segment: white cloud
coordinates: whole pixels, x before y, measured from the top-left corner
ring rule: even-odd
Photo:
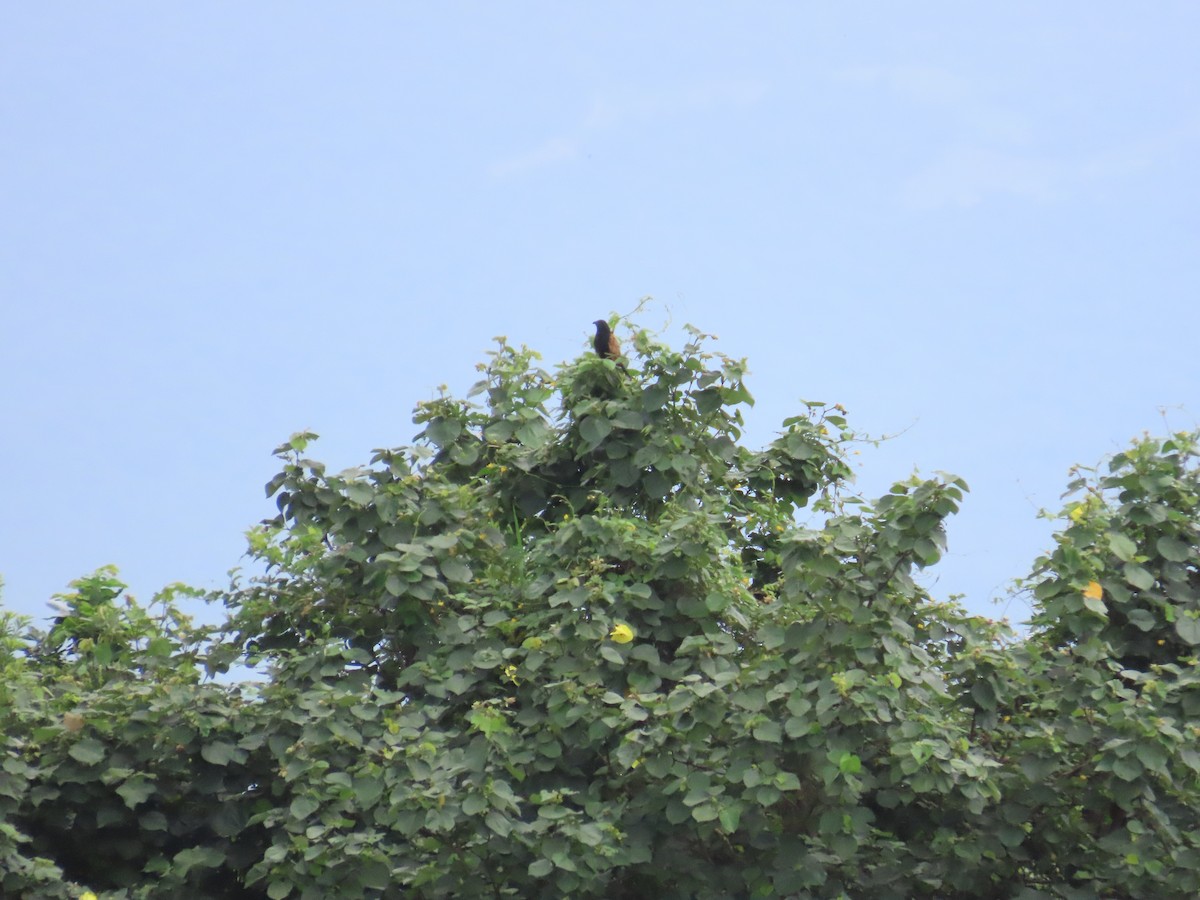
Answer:
[[[580,146],[578,140],[563,136],[549,139],[529,152],[495,162],[488,167],[489,173],[495,176],[507,176],[574,159],[580,155]]]
[[[951,72],[933,66],[861,66],[834,73],[841,82],[880,88],[927,107],[937,108],[957,126],[955,139],[916,172],[903,179],[899,187],[900,200],[913,208],[972,207],[998,196],[1018,197],[1044,202],[1066,194],[1089,182],[1125,177],[1150,167],[1196,141],[1200,131],[1195,121],[1156,135],[1141,135],[1118,147],[1100,147],[1082,154],[1038,153],[1036,131],[1027,116],[979,98],[971,84]]]
[[[609,91],[596,97],[582,123],[583,128],[592,131],[606,130],[630,121],[645,121],[721,107],[739,107],[751,105],[759,101],[766,92],[765,82],[729,80],[695,85],[690,87],[658,90]]]
[[[610,90],[596,95],[575,128],[564,134],[547,139],[532,150],[492,163],[488,168],[489,173],[498,177],[509,176],[552,165],[564,163],[579,157],[588,137],[617,129],[631,123],[642,123],[678,115],[692,114],[724,108],[748,106],[758,102],[767,91],[766,83],[747,80],[726,80],[705,83],[683,88],[671,88],[654,91],[636,90]]]
[[[1141,136],[1125,145],[1106,149],[1080,163],[1078,175],[1084,180],[1105,179],[1125,176],[1152,167],[1156,164],[1173,156],[1185,154],[1190,159],[1195,153],[1195,144],[1200,141],[1200,118],[1182,122],[1176,127],[1156,133]]]
[[[966,81],[947,70],[935,67],[912,65],[894,66],[861,66],[839,70],[834,76],[840,80],[865,85],[882,85],[899,94],[928,105],[951,105],[967,99],[971,91]]]
[[[1050,199],[1063,175],[1061,166],[1046,159],[978,146],[967,146],[954,148],[905,181],[901,188],[901,197],[906,204],[915,208],[928,209],[950,206],[965,208],[977,205],[989,197],[1004,194],[1038,200]]]

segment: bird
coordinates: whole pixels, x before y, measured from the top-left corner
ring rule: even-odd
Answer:
[[[626,368],[620,359],[621,355],[621,348],[617,337],[613,334],[607,321],[600,319],[593,323],[596,327],[596,332],[593,344],[595,351],[600,358],[615,360],[620,368]]]

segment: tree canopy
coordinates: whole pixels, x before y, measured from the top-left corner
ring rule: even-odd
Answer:
[[[679,351],[638,330],[626,341],[629,369],[589,354],[544,372],[535,353],[500,340],[467,400],[444,395],[418,405],[413,446],[377,451],[367,465],[332,475],[307,453],[316,435],[298,434],[277,450],[281,470],[266,488],[279,513],[250,532],[251,572],[208,598],[228,611],[221,628],[197,629],[179,610],[180,586],[141,607],[109,568],[74,582],[46,631],[6,615],[0,637],[0,894],[27,897],[562,897],[1179,898],[1200,895],[1200,480],[1196,433],[1141,439],[1096,470],[1077,470],[1051,551],[1026,576],[1036,612],[1023,634],[931,595],[916,573],[937,563],[967,484],[955,475],[904,479],[878,500],[852,494],[845,452],[856,438],[841,407],[807,402],[764,450],[742,444],[745,363],[710,351],[707,336],[695,331]]]

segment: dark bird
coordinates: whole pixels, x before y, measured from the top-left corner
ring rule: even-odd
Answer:
[[[596,333],[593,344],[596,354],[602,358],[616,361],[621,368],[626,368],[620,361],[621,351],[618,339],[612,332],[608,323],[604,320],[597,320],[593,323],[596,327]]]

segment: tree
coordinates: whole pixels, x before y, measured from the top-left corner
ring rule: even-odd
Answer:
[[[500,342],[467,402],[446,395],[418,406],[415,446],[377,452],[368,466],[332,475],[305,454],[315,435],[299,434],[278,450],[283,470],[268,486],[280,514],[251,533],[252,552],[267,570],[220,593],[230,618],[220,635],[197,635],[181,617],[115,613],[112,576],[80,582],[69,614],[44,636],[11,629],[4,666],[38,696],[7,704],[1,853],[26,865],[6,889],[69,896],[74,884],[136,896],[691,897],[1190,897],[1200,891],[1197,647],[1200,637],[1197,435],[1139,441],[1104,473],[1081,473],[1054,551],[1038,561],[1028,583],[1038,611],[1026,636],[931,597],[914,574],[937,562],[966,484],[954,476],[906,479],[873,503],[848,493],[845,448],[855,438],[840,408],[812,402],[761,452],[741,445],[744,364],[706,350],[706,336],[694,331],[681,352],[636,332],[628,372],[590,354],[547,374],[530,351]],[[261,682],[201,681],[200,666],[219,674],[245,657],[265,675]]]

